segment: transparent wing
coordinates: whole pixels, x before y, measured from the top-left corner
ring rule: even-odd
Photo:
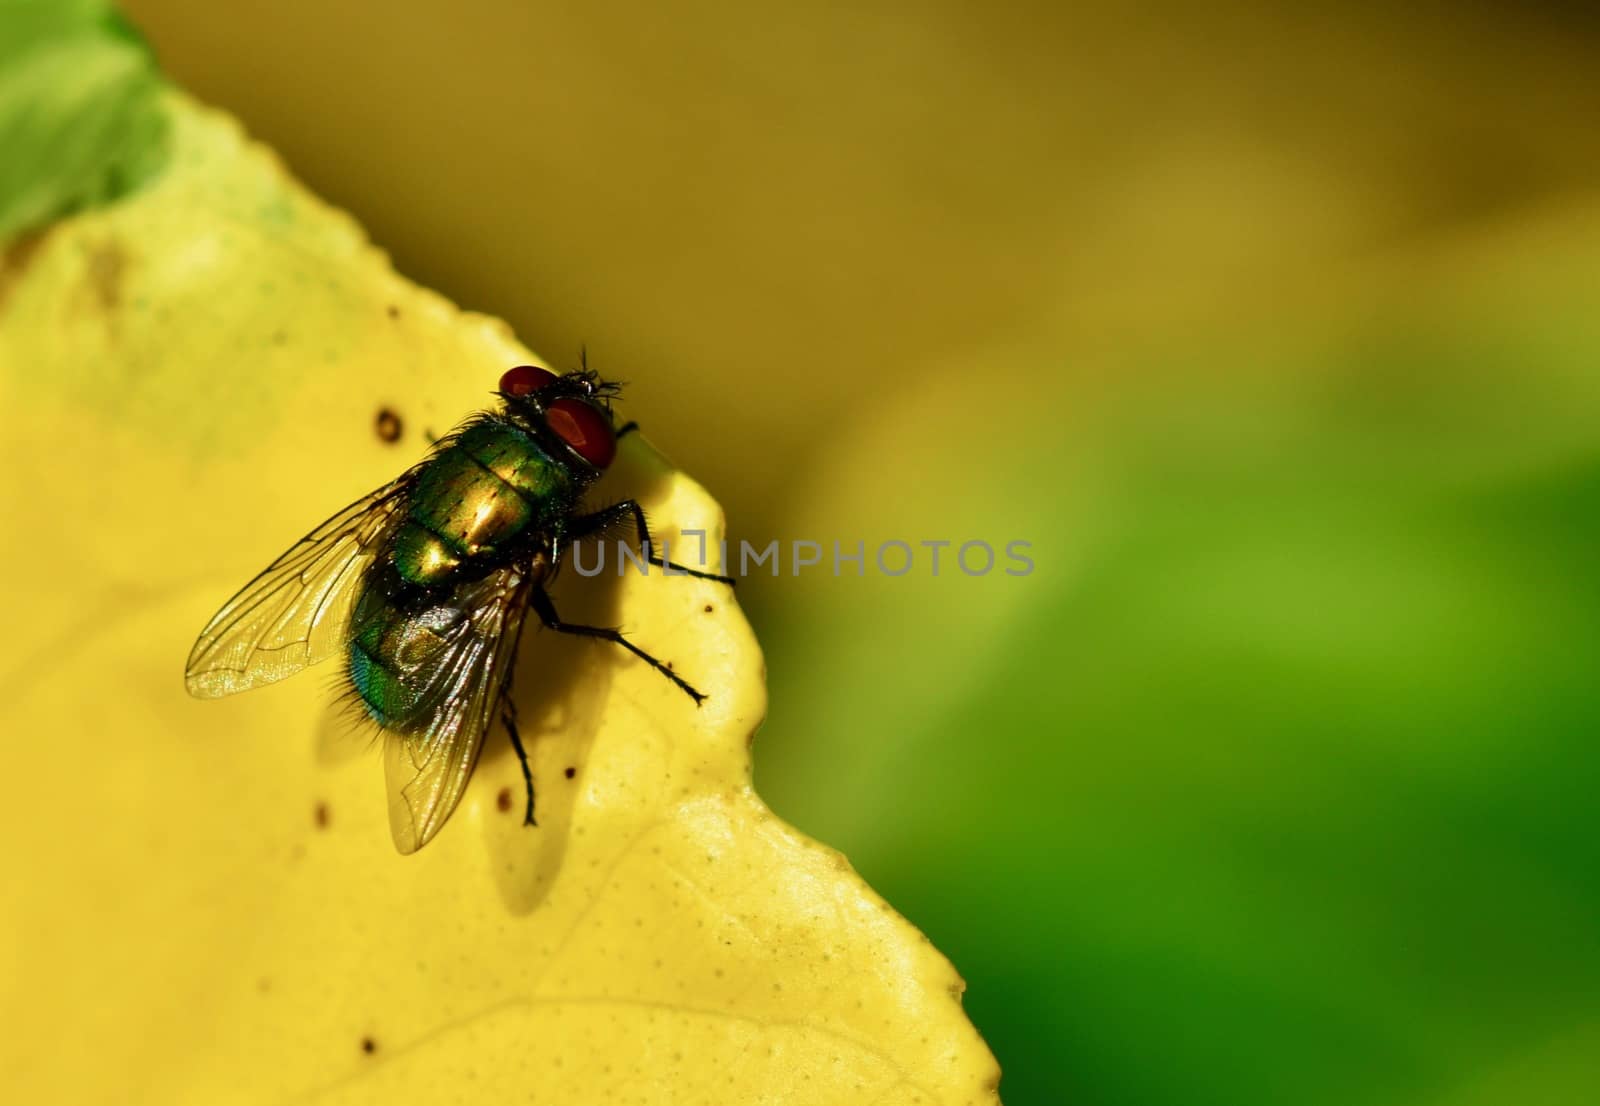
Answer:
[[[224,605],[202,631],[188,658],[185,680],[189,693],[202,698],[217,698],[283,679],[340,651],[357,581],[383,538],[398,520],[412,476],[409,472],[339,512],[296,543]]]
[[[406,732],[389,732],[384,745],[391,831],[396,847],[403,854],[413,853],[433,838],[459,803],[507,683],[535,572],[512,565],[460,590],[452,601],[468,616],[453,630],[440,661],[420,696],[425,723]]]

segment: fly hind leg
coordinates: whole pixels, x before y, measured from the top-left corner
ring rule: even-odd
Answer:
[[[526,799],[524,826],[536,826],[534,785],[528,757],[517,727],[515,707],[508,693],[502,699],[502,718],[519,761],[525,785]]]

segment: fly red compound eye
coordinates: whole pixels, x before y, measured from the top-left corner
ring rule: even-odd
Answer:
[[[513,368],[504,373],[500,381],[498,390],[506,395],[523,396],[531,394],[558,380],[556,375],[541,367],[529,365],[521,365]]]
[[[589,464],[600,469],[606,468],[614,458],[616,450],[615,434],[607,418],[588,403],[574,399],[560,399],[551,404],[546,412],[546,424]]]

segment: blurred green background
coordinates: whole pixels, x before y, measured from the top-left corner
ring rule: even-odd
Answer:
[[[1594,671],[1600,619],[1600,23],[1576,5],[1349,6],[888,3],[868,5],[285,1],[259,8],[132,0],[126,6],[180,84],[235,112],[321,194],[355,213],[409,276],[509,321],[537,349],[630,380],[627,414],[725,503],[734,539],[1032,541],[1034,574],[750,578],[740,593],[767,651],[773,703],[755,750],[758,788],[783,816],[836,847],[950,956],[968,980],[967,1008],[1001,1060],[1009,1104],[1528,1104],[1600,1102],[1600,839],[1591,810],[1600,775]]]

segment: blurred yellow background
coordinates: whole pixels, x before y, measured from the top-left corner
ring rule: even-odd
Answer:
[[[509,4],[286,0],[258,8],[134,0],[125,5],[178,83],[237,114],[321,195],[353,212],[408,276],[509,321],[535,349],[629,381],[626,414],[724,503],[734,539],[1032,541],[1033,575],[750,578],[740,592],[767,652],[773,702],[756,751],[758,787],[782,816],[838,847],[969,979],[968,1009],[1003,1064],[1008,1103],[1556,1103],[1600,1097],[1600,836],[1593,825],[1600,502],[1600,23],[1568,5],[1291,10],[1262,4],[1113,6]]]

